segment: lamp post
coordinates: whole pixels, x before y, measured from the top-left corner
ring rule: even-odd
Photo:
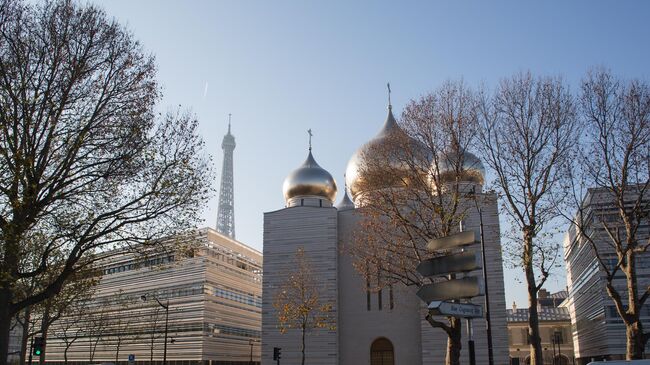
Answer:
[[[253,365],[253,343],[254,343],[253,339],[249,339],[250,351],[250,359],[249,364],[252,365]]]
[[[166,361],[167,349],[168,327],[169,302],[168,298],[165,305],[161,302],[156,297],[152,295],[153,299],[154,298],[158,305],[160,305],[164,310],[165,308],[165,320],[164,343],[163,365],[167,365]],[[144,303],[147,299],[147,296],[142,294],[141,299]]]
[[[484,233],[484,228],[482,211],[482,207],[479,206],[476,197],[475,186],[472,189],[475,205],[479,215],[480,229],[480,242],[482,258],[482,263],[483,283],[485,291],[485,297],[484,295],[486,325],[488,352],[488,361],[489,365],[494,365],[491,323],[491,318],[488,282],[487,274],[486,255]]]

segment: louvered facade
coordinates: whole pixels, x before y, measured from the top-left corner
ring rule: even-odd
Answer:
[[[578,364],[585,364],[594,359],[621,359],[625,357],[626,347],[625,327],[606,291],[606,278],[605,273],[598,261],[590,243],[580,238],[576,231],[575,227],[571,227],[565,235],[564,244],[564,257],[566,265],[569,294],[567,301],[572,323],[575,354]],[[583,203],[585,216],[583,221],[591,222],[584,231],[590,235],[598,246],[598,251],[610,268],[614,266],[617,260],[608,235],[602,222],[611,227],[616,225],[620,220],[617,209],[609,192],[601,189],[590,189]],[[650,253],[637,254],[636,264],[639,290],[645,290],[650,284]],[[627,301],[625,276],[621,272],[612,282],[626,302]],[[641,224],[637,236],[640,242],[646,242],[650,236],[647,221]],[[641,317],[645,328],[650,327],[650,305],[646,304],[641,308]],[[636,200],[637,195],[630,195],[630,204]],[[650,346],[646,345],[646,352],[650,350]],[[647,197],[644,203],[647,207],[648,201]]]
[[[224,365],[249,364],[251,357],[255,364],[260,360],[262,253],[211,229],[201,229],[190,242],[181,242],[195,253],[188,255],[181,255],[170,247],[180,242],[169,240],[167,250],[158,250],[144,259],[129,253],[114,255],[102,262],[103,276],[93,300],[89,305],[89,314],[77,317],[73,315],[59,320],[48,333],[46,363],[62,364],[66,356],[69,364],[112,363],[127,364],[129,354],[135,355],[135,364],[162,364],[164,347],[165,310],[157,301],[169,307],[167,361],[168,365]],[[66,343],[71,344],[66,351]]]

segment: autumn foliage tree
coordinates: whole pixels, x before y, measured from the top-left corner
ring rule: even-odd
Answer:
[[[189,113],[176,112],[160,115],[154,112],[155,103],[160,99],[153,56],[146,54],[131,33],[96,7],[62,0],[37,4],[13,0],[0,2],[0,364],[6,365],[11,317],[20,311],[57,295],[72,276],[92,264],[100,252],[142,243],[150,244],[160,238],[184,231],[191,227],[207,197],[211,170],[203,153],[203,143],[197,135],[197,123]],[[41,285],[36,292],[21,291],[24,281],[38,281]]]
[[[432,93],[409,103],[403,113],[399,127],[391,113],[381,134],[381,142],[370,142],[363,154],[363,164],[359,168],[360,181],[357,189],[362,192],[355,198],[360,206],[357,210],[361,226],[348,250],[353,258],[353,264],[359,273],[366,278],[372,289],[378,290],[396,284],[414,287],[420,287],[431,282],[431,278],[424,278],[415,269],[421,261],[437,255],[428,251],[425,244],[428,240],[443,237],[458,232],[460,224],[469,209],[474,209],[474,193],[465,182],[477,177],[468,175],[472,162],[468,158],[476,127],[476,111],[475,94],[462,82],[447,82]],[[448,317],[442,320],[427,315],[427,320],[433,327],[442,329],[448,336],[446,365],[460,365],[462,323],[460,318]]]
[[[295,270],[287,274],[286,278],[281,285],[273,302],[273,306],[277,312],[278,325],[281,333],[285,333],[290,329],[299,329],[301,336],[301,364],[305,365],[306,353],[306,335],[313,330],[321,328],[335,330],[335,319],[332,314],[333,304],[323,299],[319,292],[319,283],[312,273],[311,264],[303,248],[299,248],[295,255]]]

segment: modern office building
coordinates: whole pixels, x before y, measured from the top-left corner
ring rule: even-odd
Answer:
[[[571,323],[568,307],[566,307],[567,291],[551,293],[542,288],[539,292],[538,312],[543,360],[545,365],[566,365],[573,364],[574,358]],[[528,324],[529,312],[528,308],[518,308],[514,302],[512,308],[507,310],[507,319],[509,343],[510,365],[521,365],[530,364],[530,344],[528,336]]]
[[[569,294],[566,305],[569,309],[572,324],[576,363],[585,364],[592,360],[603,360],[624,359],[626,351],[626,340],[625,327],[606,291],[606,277],[591,245],[577,233],[576,227],[572,226],[564,236],[564,256],[567,272],[567,281]],[[605,222],[611,226],[620,220],[612,195],[604,189],[590,189],[583,200],[584,222],[592,222],[585,229],[585,233],[590,235],[594,241],[602,258],[611,261],[613,266],[617,259],[615,253],[610,245],[611,241],[602,223]],[[638,280],[638,289],[643,290],[650,285],[650,253],[642,253],[637,256],[636,265]],[[613,284],[626,299],[626,282],[623,274],[614,279]],[[641,241],[647,241],[650,236],[647,219],[640,227],[637,236]],[[650,305],[646,304],[641,311],[644,328],[650,328]],[[629,199],[630,205],[638,197],[632,194]],[[650,199],[645,198],[643,204],[647,205]],[[646,353],[650,347],[646,344]]]
[[[113,252],[101,262],[102,277],[92,301],[84,306],[87,312],[71,314],[57,321],[48,332],[46,358],[47,364],[61,364],[65,362],[76,364],[101,363],[108,362],[126,364],[132,354],[136,364],[162,364],[165,354],[165,330],[167,326],[167,363],[171,365],[227,365],[256,363],[260,362],[262,253],[209,228],[198,231],[188,239],[170,238],[143,258],[140,254]]]
[[[332,304],[331,313],[335,322],[335,328],[324,328],[311,331],[306,338],[307,363],[314,365],[329,364],[352,365],[408,365],[443,364],[446,354],[447,336],[441,329],[433,328],[425,319],[426,310],[413,288],[394,285],[391,289],[373,293],[368,291],[366,280],[355,270],[344,246],[351,243],[354,233],[360,229],[359,195],[355,188],[358,177],[356,173],[364,154],[359,150],[350,160],[346,177],[352,197],[345,192],[341,203],[334,207],[337,187],[331,175],[316,163],[310,147],[306,161],[285,180],[283,190],[287,205],[280,210],[264,213],[264,259],[262,341],[262,365],[273,365],[273,347],[281,347],[282,363],[292,364],[300,362],[300,330],[290,330],[282,333],[278,327],[278,317],[273,301],[294,268],[294,259],[297,248],[302,248],[312,264],[313,276],[318,278],[320,299]],[[482,204],[485,232],[495,364],[506,364],[508,360],[506,314],[497,201],[494,193],[481,191],[485,172],[478,159],[469,154],[465,160],[474,162],[475,166],[469,166]],[[487,338],[484,320],[474,320],[477,364],[488,364]],[[380,145],[386,136],[399,130],[389,105],[388,117],[378,136],[369,143]],[[472,209],[464,222],[466,229],[479,229],[479,215]],[[466,334],[464,329],[461,363],[469,363],[466,342]],[[483,304],[484,297],[477,297],[474,302]],[[482,275],[477,271],[472,275]]]

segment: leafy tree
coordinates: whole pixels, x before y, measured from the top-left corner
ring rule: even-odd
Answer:
[[[173,112],[161,115],[154,112],[155,103],[161,98],[155,79],[156,69],[153,57],[146,54],[131,33],[96,7],[63,0],[34,4],[18,0],[0,1],[0,365],[6,364],[10,321],[18,312],[57,295],[72,275],[92,265],[100,253],[115,248],[136,247],[138,243],[153,244],[158,239],[185,231],[199,218],[198,212],[210,193],[208,186],[211,176],[209,161],[203,154],[203,143],[197,135],[197,122],[189,113]],[[36,292],[22,291],[24,280],[41,284]]]
[[[311,264],[302,247],[296,251],[295,258],[296,268],[294,272],[289,273],[274,299],[273,305],[277,312],[280,332],[285,333],[291,329],[299,329],[301,333],[301,364],[305,365],[306,343],[306,334],[315,329],[323,328],[334,330],[334,320],[331,315],[333,307],[332,303],[323,301],[318,290],[319,283],[313,275],[311,269]]]

